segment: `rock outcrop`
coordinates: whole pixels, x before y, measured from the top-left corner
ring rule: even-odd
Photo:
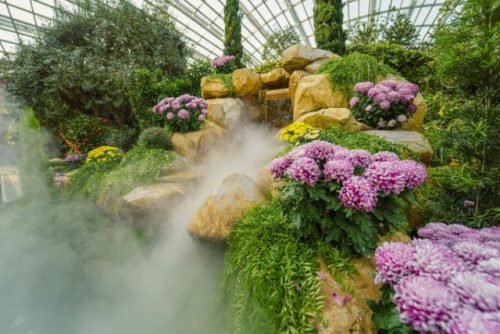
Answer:
[[[289,95],[293,106],[296,91],[299,84],[302,78],[311,74],[307,72],[302,70],[295,70],[291,75],[289,81]]]
[[[345,94],[340,91],[333,91],[331,86],[329,74],[319,74],[306,76],[301,79],[297,87],[294,99],[294,106],[293,110],[294,121],[298,119],[304,113],[320,109],[331,108],[344,108],[348,107],[348,102]]]
[[[206,200],[197,212],[191,223],[188,227],[188,232],[195,238],[216,243],[220,243],[225,241],[233,223],[239,219],[253,206],[265,200],[265,197],[255,182],[247,176],[242,174],[232,174],[221,181],[212,194]]]
[[[208,120],[224,128],[229,131],[233,130],[242,120],[245,117],[244,112],[244,103],[240,99],[236,98],[221,98],[217,99],[212,99],[207,101],[208,105]]]
[[[310,46],[298,44],[296,44],[286,49],[282,54],[282,66],[287,72],[291,73],[295,70],[302,69],[311,63],[317,60],[322,59],[329,59],[336,56],[335,54],[331,52],[326,50],[316,49]]]
[[[341,56],[334,54],[333,56],[329,58],[325,58],[319,59],[311,63],[305,67],[305,71],[306,71],[312,74],[315,74],[316,72],[320,67],[322,65],[334,59],[339,59],[342,57]]]
[[[238,96],[252,96],[257,95],[261,87],[260,78],[259,74],[247,68],[238,69],[233,72],[231,76],[232,80],[234,94]]]
[[[282,68],[278,68],[269,72],[261,74],[260,77],[261,83],[266,86],[273,87],[281,88],[283,87],[287,87],[290,79],[290,74],[287,72]]]
[[[393,143],[400,144],[407,147],[411,151],[418,154],[421,157],[422,161],[428,165],[432,159],[433,153],[432,148],[427,140],[421,133],[413,131],[401,130],[370,130],[365,132],[366,133],[371,135],[375,135],[383,138],[388,141]]]
[[[172,140],[175,151],[186,158],[189,162],[194,163],[199,162],[211,148],[220,146],[227,142],[229,138],[228,132],[220,126],[212,122],[206,122],[200,130],[185,133],[177,132],[172,136]]]
[[[343,129],[349,132],[355,132],[369,129],[369,127],[357,121],[356,120],[348,108],[329,108],[325,109],[321,109],[317,111],[313,112],[309,112],[304,114],[297,119],[298,122],[303,122],[316,128],[329,128],[334,127]]]
[[[217,78],[203,77],[201,81],[201,93],[203,98],[207,99],[216,98],[220,98],[229,96],[230,92],[228,88],[227,88],[222,80]]]

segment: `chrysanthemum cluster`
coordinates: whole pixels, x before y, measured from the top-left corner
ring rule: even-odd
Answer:
[[[235,57],[232,55],[224,55],[216,57],[212,61],[211,66],[216,70],[219,72],[229,73],[232,69],[230,65],[233,61],[234,63]]]
[[[397,82],[393,80],[384,80],[376,85],[370,81],[357,83],[354,87],[355,96],[350,101],[350,106],[355,117],[359,121],[376,128],[396,128],[408,121],[412,114],[416,112],[417,108],[413,101],[419,91],[418,85],[410,83]]]
[[[206,119],[208,111],[207,110],[208,105],[204,99],[186,94],[176,98],[170,97],[165,98],[152,108],[154,112],[165,116],[168,124],[171,126],[174,131],[186,132],[191,131],[198,130]]]
[[[422,184],[426,177],[426,169],[418,163],[410,160],[400,160],[395,154],[388,152],[380,152],[373,155],[365,150],[349,150],[343,147],[335,145],[326,141],[317,140],[297,147],[283,157],[273,160],[269,166],[270,173],[277,179],[294,180],[311,187],[315,186],[320,182],[324,184],[331,182],[336,182],[340,186],[338,197],[343,206],[370,213],[376,206],[379,196],[385,196],[391,194],[399,194],[407,189],[412,189]]]
[[[400,313],[401,320],[419,332],[462,334],[471,333],[500,333],[500,227],[484,228],[480,230],[471,229],[462,225],[447,225],[440,223],[432,223],[418,230],[419,238],[408,244],[394,242],[381,245],[374,253],[378,271],[375,281],[391,284],[396,293],[394,301]]]
[[[311,139],[317,139],[319,136],[319,131],[313,127],[303,122],[295,122],[280,130],[279,135],[281,140],[283,140],[293,144],[299,142],[304,138]]]

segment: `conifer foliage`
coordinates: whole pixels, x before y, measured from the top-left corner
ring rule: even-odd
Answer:
[[[238,68],[242,67],[243,47],[241,41],[241,25],[242,15],[240,11],[239,4],[239,0],[227,0],[224,10],[225,35],[224,42],[224,55],[231,55],[235,57],[235,61]]]
[[[314,11],[315,39],[316,38],[317,47],[322,49],[329,50],[340,55],[344,54],[346,50],[345,44],[346,36],[342,26],[343,22],[342,0],[316,0]]]

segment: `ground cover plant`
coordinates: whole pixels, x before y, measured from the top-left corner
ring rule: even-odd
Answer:
[[[483,228],[479,230],[471,229],[459,224],[446,225],[441,223],[432,223],[418,230],[418,237],[408,244],[400,243],[385,243],[378,248],[374,256],[378,270],[376,281],[383,283],[383,299],[378,303],[368,302],[374,312],[373,319],[383,332],[399,332],[408,333],[412,331],[438,333],[497,333],[500,329],[500,227]]]
[[[278,187],[281,197],[287,202],[291,221],[295,228],[299,238],[313,240],[322,239],[333,244],[346,253],[367,255],[374,250],[379,236],[398,229],[404,229],[407,221],[404,211],[407,202],[414,203],[413,190],[424,182],[427,173],[423,166],[412,160],[400,160],[396,154],[384,151],[372,154],[365,150],[350,150],[319,139],[294,148],[286,155],[272,161],[269,165],[269,170],[276,180],[279,180]]]
[[[391,129],[401,127],[417,110],[417,106],[412,102],[419,92],[419,88],[417,84],[403,82],[399,83],[393,80],[384,80],[375,85],[372,81],[358,82],[354,87],[355,94],[350,101],[350,106],[353,113],[357,120],[370,126],[382,129],[387,128]]]
[[[167,126],[174,132],[186,132],[199,130],[206,120],[207,110],[208,105],[205,99],[186,94],[185,94],[176,98],[174,97],[167,97],[165,98],[153,107],[153,112],[163,115],[166,119]]]

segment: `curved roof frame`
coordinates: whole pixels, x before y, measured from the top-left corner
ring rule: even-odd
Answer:
[[[253,65],[261,61],[263,45],[271,33],[292,27],[298,32],[302,43],[314,46],[313,9],[315,0],[239,0],[242,13],[242,32],[244,51]],[[179,30],[183,33],[195,58],[212,58],[223,53],[224,26],[223,17],[224,0],[128,0],[138,6],[151,6],[168,11]],[[447,0],[344,0],[344,24],[346,28],[359,21],[365,21],[380,24],[386,22],[393,13],[405,13],[415,25],[421,41],[429,41],[432,35],[431,30],[434,25],[449,18],[451,12],[443,13],[439,11]],[[37,33],[54,18],[54,7],[59,3],[70,10],[77,6],[75,0],[0,0],[0,54],[13,54],[17,45],[22,41],[33,41]]]

